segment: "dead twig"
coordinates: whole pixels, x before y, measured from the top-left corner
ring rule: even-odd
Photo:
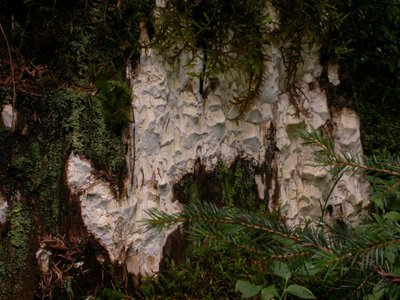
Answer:
[[[10,66],[12,78],[13,89],[13,93],[12,97],[13,101],[13,111],[15,110],[16,100],[16,89],[15,78],[14,69],[11,52],[10,46],[6,35],[4,31],[3,27],[0,22],[0,29],[5,40],[10,62]],[[12,124],[14,124],[14,120],[12,120]],[[14,115],[13,113],[13,117],[14,119]]]

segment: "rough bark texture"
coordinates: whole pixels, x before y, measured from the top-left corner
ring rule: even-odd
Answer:
[[[204,82],[204,91],[212,84],[206,96],[200,90],[200,80],[188,76],[202,68],[202,62],[188,65],[191,58],[189,54],[182,53],[175,65],[171,65],[154,49],[143,49],[137,69],[133,72],[129,70],[133,95],[132,104],[133,120],[126,135],[128,175],[124,193],[118,196],[114,193],[111,185],[96,176],[90,163],[72,153],[68,161],[67,178],[72,195],[78,195],[81,205],[82,217],[87,228],[107,250],[111,261],[125,264],[128,272],[136,275],[157,272],[169,232],[158,233],[145,228],[142,222],[146,217],[146,210],[154,208],[173,213],[183,208],[174,196],[173,186],[186,174],[195,172],[196,162],[200,160],[205,171],[211,171],[220,163],[230,166],[239,157],[253,160],[256,165],[254,176],[260,201],[266,201],[269,210],[280,209],[289,224],[302,224],[308,219],[317,220],[321,214],[319,202],[327,197],[333,181],[328,171],[312,165],[313,149],[303,146],[302,141],[296,134],[298,129],[316,128],[333,138],[337,148],[357,156],[362,154],[358,118],[355,112],[344,106],[328,106],[327,96],[318,83],[323,70],[319,62],[319,48],[305,46],[303,50],[303,63],[297,67],[298,86],[301,90],[302,99],[297,99],[305,113],[299,113],[285,90],[285,70],[279,45],[265,47],[270,60],[265,63],[265,72],[260,92],[242,119],[233,120],[239,112],[230,102],[247,88],[245,77],[234,73],[221,75],[218,79],[218,84]],[[329,210],[326,218],[339,218],[350,224],[357,223],[367,203],[367,184],[357,175],[346,174],[339,182],[329,199]],[[328,85],[338,86],[340,81],[335,67],[330,66],[327,70]],[[143,31],[142,38],[149,39]]]

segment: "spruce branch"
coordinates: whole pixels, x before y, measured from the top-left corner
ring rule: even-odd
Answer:
[[[204,240],[217,241],[225,244],[238,245],[246,244],[242,248],[255,253],[263,253],[264,257],[271,259],[285,259],[303,257],[307,257],[319,265],[329,266],[332,271],[348,259],[352,264],[360,264],[364,267],[380,265],[382,262],[383,250],[392,245],[398,246],[400,242],[400,227],[387,220],[383,220],[366,225],[358,230],[344,229],[337,225],[331,226],[325,225],[324,230],[312,228],[294,229],[287,226],[280,221],[265,216],[261,217],[256,214],[244,213],[232,208],[218,208],[210,204],[190,204],[179,214],[171,215],[153,210],[149,212],[151,217],[146,223],[151,227],[160,229],[166,226],[182,223],[188,226],[187,230],[193,238],[198,241]],[[326,235],[326,228],[330,230]]]
[[[373,187],[371,195],[371,200],[380,209],[385,210],[389,196],[400,199],[400,157],[391,154],[386,151],[371,157],[355,157],[342,151],[340,152],[335,149],[333,141],[325,137],[313,127],[310,132],[304,131],[299,132],[299,136],[304,140],[304,144],[315,147],[315,154],[316,166],[320,166],[325,168],[335,175],[337,179],[344,174],[347,170],[352,170],[355,172],[363,172],[371,183]],[[337,182],[332,185],[331,193]],[[323,207],[320,202],[321,207]]]
[[[313,127],[310,132],[304,130],[299,132],[299,136],[304,140],[304,144],[316,147],[318,150],[314,152],[316,161],[318,166],[329,167],[335,170],[338,169],[346,169],[361,170],[370,173],[374,172],[375,173],[384,174],[389,176],[400,177],[400,158],[383,151],[380,156],[375,155],[370,158],[353,157],[352,155],[344,152],[337,153],[333,141],[326,138]]]

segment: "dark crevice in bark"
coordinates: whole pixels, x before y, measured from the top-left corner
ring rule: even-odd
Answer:
[[[328,105],[329,109],[339,110],[343,108],[349,108],[355,110],[356,106],[355,101],[353,100],[350,81],[346,79],[346,74],[342,73],[339,68],[339,75],[340,84],[334,86],[329,80],[328,74],[328,70],[330,62],[326,62],[322,64],[323,66],[323,70],[321,75],[319,79],[319,83],[321,87],[324,91],[327,97]]]

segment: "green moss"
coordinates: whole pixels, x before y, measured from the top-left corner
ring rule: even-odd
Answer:
[[[15,176],[20,177],[22,178],[26,176],[26,173],[31,171],[32,169],[32,161],[27,155],[23,154],[15,154],[12,159],[10,168],[11,167],[13,171],[14,173],[15,171]]]
[[[21,96],[17,108],[21,117],[22,124],[14,134],[5,132],[2,136],[5,142],[0,145],[1,152],[5,154],[0,160],[1,165],[0,178],[7,178],[7,185],[11,188],[18,188],[22,193],[30,198],[39,200],[36,206],[39,210],[40,222],[45,231],[54,233],[58,231],[67,193],[64,183],[64,174],[65,164],[68,154],[72,151],[91,160],[96,167],[106,170],[108,174],[124,174],[125,168],[125,148],[122,142],[119,132],[107,125],[106,114],[111,119],[113,114],[112,109],[118,110],[118,104],[117,97],[123,95],[125,103],[117,113],[123,114],[129,103],[130,108],[130,94],[126,92],[126,85],[114,82],[114,86],[118,86],[124,91],[116,94],[113,105],[106,113],[105,109],[107,96],[111,96],[113,90],[109,90],[108,94],[100,92],[102,97],[92,97],[90,93],[77,91],[70,89],[59,91],[44,91],[43,97]],[[118,122],[118,127],[126,126],[126,116]],[[18,134],[22,130],[22,126],[28,129],[28,135],[22,136]],[[34,110],[36,115],[36,121],[31,119]]]
[[[23,208],[21,204],[17,204],[11,211],[8,216],[10,223],[11,229],[8,233],[9,242],[13,249],[15,260],[15,268],[20,271],[24,270],[27,266],[28,257],[30,248],[29,243],[30,239],[30,235],[32,231],[32,225],[27,211]]]
[[[32,176],[32,181],[34,182],[36,190],[39,192],[40,204],[40,214],[44,227],[47,232],[56,232],[60,221],[60,208],[62,208],[62,199],[63,201],[62,193],[64,192],[62,180],[63,178],[63,168],[64,164],[63,159],[62,143],[59,141],[51,144],[45,148],[40,159],[36,161],[35,175]]]
[[[91,98],[89,94],[75,92],[71,90],[60,92],[59,97],[71,106],[71,115],[63,120],[63,126],[67,132],[66,139],[71,150],[88,158],[98,167],[109,170],[111,172],[122,172],[125,167],[125,149],[119,134],[114,131],[115,127],[109,128],[107,125],[106,117],[104,112],[103,103],[107,101],[106,96],[102,95],[103,99],[95,97]],[[112,107],[117,110],[122,109],[116,113],[123,115],[126,108],[126,104],[118,109],[116,104]],[[123,123],[126,124],[126,117],[122,120],[118,121],[118,126],[122,126]],[[108,110],[106,114],[112,119],[111,110]]]
[[[9,220],[10,228],[7,235],[6,241],[4,240],[0,241],[0,295],[17,295],[23,288],[20,281],[28,275],[31,268],[29,264],[32,256],[31,249],[31,237],[33,230],[31,218],[26,208],[24,208],[22,204],[18,203],[14,207],[8,214],[7,219]]]
[[[120,173],[124,171],[125,165],[125,149],[120,136],[107,126],[101,103],[99,99],[91,97],[89,93],[84,93],[71,90],[66,90],[48,95],[51,102],[48,113],[51,132],[45,131],[39,134],[37,138],[31,145],[29,157],[35,161],[30,178],[31,192],[38,193],[40,200],[40,214],[46,231],[54,232],[58,227],[64,205],[63,201],[66,197],[63,181],[64,162],[69,151],[82,155],[90,160],[98,167],[106,170],[110,173]]]

